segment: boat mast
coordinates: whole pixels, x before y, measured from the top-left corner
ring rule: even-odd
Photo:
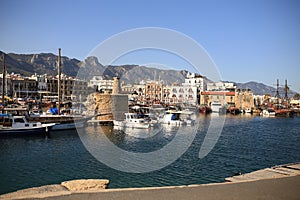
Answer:
[[[61,48],[59,48],[58,51],[59,51],[58,58],[58,67],[57,65],[58,69],[58,114],[60,114],[60,110],[61,98],[60,99],[61,95]]]
[[[284,87],[285,93],[285,98],[287,101],[288,97],[288,92],[289,88],[288,87],[287,80],[285,80],[285,89]]]
[[[278,110],[279,106],[279,101],[280,97],[279,92],[279,79],[277,79],[276,90],[275,99],[276,97],[276,105],[277,103],[276,107]]]
[[[6,74],[5,59],[5,55],[3,52],[2,56],[3,60],[2,58],[2,72],[3,76],[2,81],[2,111],[4,110],[5,100],[5,91],[4,93],[5,87],[5,82]]]

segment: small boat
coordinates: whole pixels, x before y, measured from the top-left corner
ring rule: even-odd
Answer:
[[[187,122],[181,119],[180,116],[181,112],[179,111],[171,111],[167,112],[164,116],[162,120],[162,123],[165,124],[176,126],[185,125],[187,124]]]
[[[56,123],[41,124],[43,123],[37,122],[28,122],[25,116],[12,116],[5,114],[1,114],[2,122],[0,128],[0,135],[24,135],[41,134],[45,134],[49,132],[55,124]]]
[[[122,128],[140,128],[146,129],[150,127],[150,124],[145,121],[145,119],[141,118],[139,118],[137,113],[125,113],[125,120],[121,121],[114,120],[114,126],[116,126]]]
[[[250,108],[248,108],[243,111],[247,114],[252,114],[253,112],[254,111]]]
[[[11,113],[14,115],[22,116],[26,116],[27,121],[36,123],[39,122],[43,124],[55,123],[54,127],[52,127],[51,131],[58,130],[67,130],[84,127],[85,122],[89,120],[92,117],[87,117],[80,115],[75,115],[67,114],[65,115],[51,114],[35,112],[29,112],[27,108],[6,108],[3,110],[7,113]]]
[[[200,113],[204,114],[208,114],[212,112],[211,108],[205,105],[201,105],[199,109],[200,111]]]
[[[226,109],[222,105],[220,102],[214,101],[216,102],[212,102],[210,107],[211,107],[212,112],[221,113],[226,113]]]
[[[260,115],[266,117],[275,117],[276,113],[274,109],[270,108],[263,110]]]
[[[227,110],[228,113],[235,115],[242,113],[241,112],[238,108],[234,107],[229,107]]]

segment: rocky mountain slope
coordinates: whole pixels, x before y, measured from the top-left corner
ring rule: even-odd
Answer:
[[[254,94],[258,95],[262,95],[269,94],[273,96],[276,94],[276,88],[266,85],[262,83],[259,83],[252,81],[245,83],[236,83],[236,84],[238,88],[245,89],[250,88],[253,92]],[[285,96],[285,92],[284,87],[279,87],[279,94],[282,98],[283,97]],[[289,95],[287,96],[292,97],[297,93],[289,89],[288,94]]]
[[[179,71],[173,70],[164,70],[156,68],[150,68],[146,66],[133,65],[111,66],[104,66],[98,61],[97,57],[88,57],[82,61],[76,59],[72,59],[62,55],[62,68],[61,70],[64,74],[86,80],[90,80],[94,75],[102,76],[106,79],[111,79],[115,76],[120,77],[121,81],[127,83],[138,83],[143,80],[145,81],[150,80],[162,80],[165,84],[178,83],[184,82],[185,75],[188,73],[184,70]],[[6,56],[6,68],[9,73],[13,72],[29,76],[35,73],[41,74],[57,75],[57,56],[51,53],[29,54],[20,54],[8,53]],[[276,88],[252,81],[245,83],[236,83],[239,88],[250,88],[257,95],[268,94],[275,95]],[[281,96],[284,96],[284,91],[281,87],[279,91]],[[289,91],[289,96],[292,96],[296,93],[293,91]],[[3,52],[0,51],[1,56]]]

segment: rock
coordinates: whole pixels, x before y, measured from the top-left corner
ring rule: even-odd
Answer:
[[[31,198],[39,196],[41,197],[44,196],[57,194],[68,194],[69,192],[66,188],[61,185],[57,184],[52,184],[54,185],[48,185],[39,187],[35,187],[21,190],[18,190],[18,191],[6,194],[0,195],[0,199],[16,199]]]
[[[86,191],[99,190],[106,189],[109,183],[109,180],[105,179],[83,179],[79,180],[75,180],[62,182],[61,185],[65,187],[70,191]]]

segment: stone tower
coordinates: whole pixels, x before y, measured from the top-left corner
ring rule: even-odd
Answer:
[[[112,91],[112,95],[120,94],[121,90],[120,83],[119,82],[119,78],[118,77],[114,77],[114,79]]]
[[[98,120],[115,120],[119,121],[124,120],[125,116],[124,113],[128,112],[128,95],[120,94],[121,90],[119,79],[118,77],[114,77],[112,92],[111,94],[105,94],[97,93],[95,94],[96,108],[98,109],[98,113],[101,114],[106,114],[102,116],[98,116]]]

